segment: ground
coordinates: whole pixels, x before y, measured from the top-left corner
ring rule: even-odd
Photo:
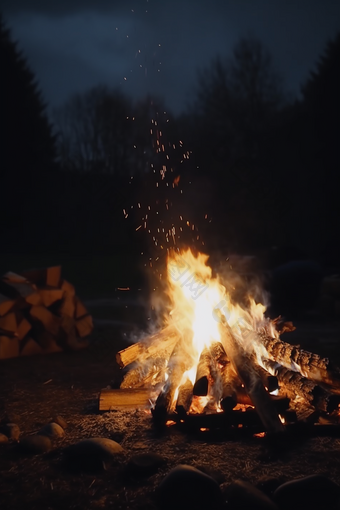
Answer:
[[[169,428],[162,434],[157,434],[152,427],[151,415],[143,410],[119,411],[99,414],[98,409],[98,396],[101,388],[116,384],[120,374],[114,355],[148,326],[148,309],[145,298],[137,293],[117,291],[101,299],[86,299],[92,295],[90,290],[82,295],[95,320],[95,328],[88,348],[79,352],[66,352],[41,356],[4,360],[0,361],[0,419],[14,421],[19,425],[22,436],[36,432],[58,414],[69,424],[64,437],[54,442],[52,452],[31,456],[23,455],[14,441],[0,446],[0,508],[18,510],[24,506],[28,510],[41,510],[113,508],[147,510],[156,509],[155,490],[169,470],[180,463],[199,467],[212,473],[225,488],[234,479],[241,478],[264,487],[269,479],[275,479],[274,484],[315,473],[323,474],[340,484],[340,437],[295,438],[274,456],[262,438],[227,440],[208,435],[194,436]],[[66,446],[89,437],[105,437],[115,440],[123,446],[125,454],[102,471],[76,472],[68,470],[63,461],[63,450]],[[292,341],[321,354],[332,357],[336,363],[340,363],[340,323],[321,320],[319,316],[311,315],[297,321],[297,330],[290,334]],[[148,452],[159,453],[166,461],[155,474],[143,478],[130,475],[127,469],[128,460],[134,455]]]

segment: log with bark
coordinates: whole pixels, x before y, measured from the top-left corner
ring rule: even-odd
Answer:
[[[279,338],[273,338],[262,335],[258,337],[266,350],[268,358],[291,370],[298,371],[306,378],[319,382],[325,383],[332,387],[332,391],[340,392],[340,373],[338,369],[332,365],[331,361],[327,358],[323,358],[317,354],[301,349],[300,346],[292,345],[283,341]]]
[[[330,413],[337,409],[340,403],[340,395],[331,393],[323,388],[315,382],[304,377],[300,373],[288,369],[270,360],[263,360],[263,364],[273,373],[277,376],[280,386],[281,392],[285,392],[290,398],[300,397],[316,409],[325,412]]]
[[[221,342],[234,368],[244,385],[246,390],[254,405],[267,432],[274,433],[279,433],[284,431],[284,427],[281,422],[277,412],[271,401],[268,393],[264,387],[261,379],[253,365],[252,361],[234,337],[228,324],[224,316],[220,313],[220,324]]]

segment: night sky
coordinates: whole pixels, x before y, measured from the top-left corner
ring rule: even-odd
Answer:
[[[148,91],[164,98],[167,106],[175,113],[181,113],[193,96],[197,79],[197,70],[205,69],[216,55],[227,58],[231,56],[233,45],[243,36],[249,35],[261,39],[273,57],[273,66],[283,79],[284,88],[295,96],[315,65],[328,40],[334,37],[340,29],[340,1],[334,0],[121,0],[0,0],[0,7],[13,38],[17,40],[38,80],[44,98],[50,108],[61,105],[72,93],[84,91],[95,85],[104,84],[114,88],[119,87],[134,98],[144,96]]]

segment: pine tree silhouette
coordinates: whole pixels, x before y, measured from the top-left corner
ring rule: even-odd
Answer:
[[[2,236],[6,230],[13,237],[19,234],[20,230],[24,231],[22,224],[26,217],[28,207],[32,210],[38,208],[37,196],[42,194],[43,183],[42,176],[55,167],[55,143],[51,127],[45,113],[45,107],[33,73],[29,68],[25,58],[11,37],[10,31],[6,26],[0,13],[0,134],[0,163],[1,167],[0,184],[2,190],[0,226]]]
[[[338,196],[340,184],[340,155],[339,151],[340,125],[340,32],[336,37],[327,44],[325,50],[320,58],[315,71],[311,75],[303,89],[303,105],[306,117],[307,135],[307,161],[308,175],[305,180],[312,182],[314,209],[318,211],[315,230],[320,229],[320,245],[330,245],[340,253],[340,244],[337,225],[340,212],[340,205]]]

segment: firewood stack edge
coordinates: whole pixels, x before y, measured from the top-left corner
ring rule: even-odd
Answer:
[[[226,320],[222,317],[220,327],[221,339],[202,351],[194,384],[188,379],[183,381],[182,376],[188,368],[186,362],[185,343],[189,332],[171,324],[159,332],[118,352],[115,359],[122,369],[129,366],[131,370],[125,372],[119,389],[102,389],[99,398],[99,411],[135,408],[151,408],[154,426],[160,428],[173,423],[183,429],[202,430],[221,429],[246,433],[280,433],[298,425],[313,426],[313,433],[321,433],[326,425],[327,432],[332,424],[340,436],[339,406],[340,402],[340,371],[328,359],[281,340],[280,336],[272,338],[269,329],[252,332],[255,343],[260,347],[256,355],[245,351],[241,344],[236,340]],[[192,405],[196,398],[209,395],[204,409],[198,411]],[[276,321],[278,334],[294,329],[293,324]],[[211,404],[212,399],[218,406],[217,410]],[[262,355],[260,363],[258,352]],[[277,394],[270,394],[275,389]]]
[[[77,296],[73,285],[61,277],[61,266],[55,266],[46,268],[23,271],[19,274],[12,272],[5,273],[0,280],[0,359],[37,354],[58,352],[64,350],[78,350],[88,345],[86,338],[91,332],[93,328],[92,318],[83,304]]]

